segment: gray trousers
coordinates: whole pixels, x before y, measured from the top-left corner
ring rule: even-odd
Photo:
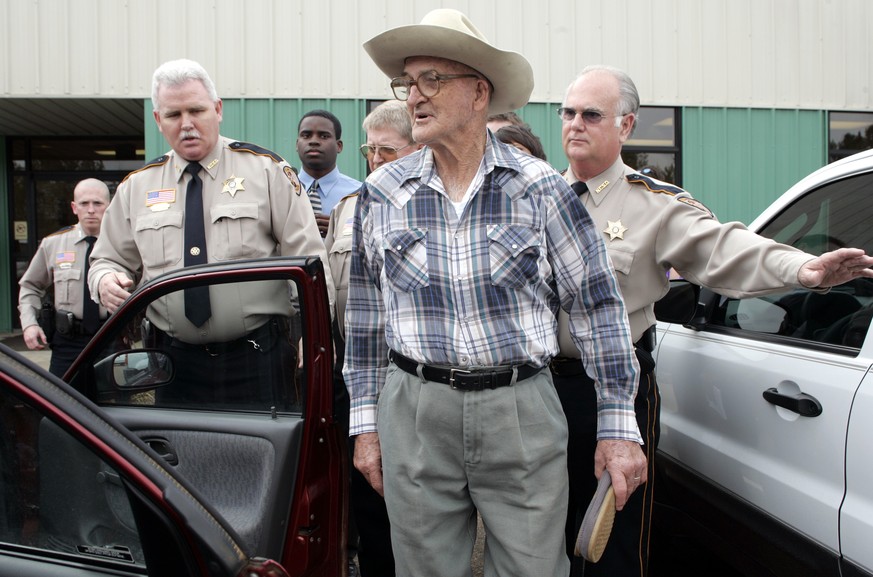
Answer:
[[[397,575],[405,577],[462,577],[471,575],[471,559],[476,533],[476,511],[481,514],[486,531],[484,577],[566,577],[569,573],[564,531],[568,495],[567,456],[567,424],[548,369],[513,386],[466,393],[406,373],[391,364],[378,404],[378,431],[382,450],[385,497],[390,520]]]

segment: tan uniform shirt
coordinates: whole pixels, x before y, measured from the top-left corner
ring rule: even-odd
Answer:
[[[352,234],[355,209],[357,205],[358,194],[356,193],[342,198],[331,211],[328,230],[325,239],[325,245],[328,255],[330,270],[336,290],[336,316],[341,337],[345,340],[345,311],[347,302],[352,244]]]
[[[585,182],[590,190],[581,196],[597,228],[602,231],[627,309],[634,342],[655,322],[654,303],[669,291],[667,273],[672,266],[686,279],[733,298],[749,297],[800,286],[797,276],[799,269],[814,256],[756,235],[739,222],[720,223],[707,208],[680,188],[639,175],[619,158],[607,171]],[[559,338],[562,356],[578,358],[580,354],[569,337],[566,312],[559,315]],[[578,180],[568,169],[564,178],[571,184]]]
[[[318,256],[327,264],[327,255],[308,199],[290,165],[273,153],[256,146],[220,137],[214,150],[200,161],[208,263],[275,256]],[[188,162],[171,152],[128,176],[118,187],[116,195],[105,214],[99,239],[94,248],[89,282],[94,295],[103,275],[113,271],[146,281],[164,273],[184,267],[185,195],[190,177],[183,172]],[[263,324],[271,314],[288,314],[289,289],[285,283],[263,282],[238,285],[217,285],[210,288],[211,309],[215,313],[201,328],[194,327],[184,315],[184,300],[181,292],[172,294],[150,307],[149,318],[157,328],[189,343],[225,342],[239,338]],[[331,276],[325,274],[330,304],[333,311],[334,291]],[[239,314],[226,314],[239,309]]]
[[[85,297],[84,270],[88,242],[85,241],[86,235],[78,224],[57,231],[44,238],[20,281],[19,307],[22,330],[37,323],[37,315],[41,307],[42,299],[50,286],[54,283],[54,305],[56,309],[72,312],[77,319],[83,320],[83,301]],[[107,316],[106,308],[100,307],[101,319]]]

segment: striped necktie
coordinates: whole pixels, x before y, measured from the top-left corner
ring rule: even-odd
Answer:
[[[320,194],[320,190],[318,180],[314,180],[310,187],[308,191],[308,195],[310,200],[311,205],[315,214],[322,214],[322,204]]]

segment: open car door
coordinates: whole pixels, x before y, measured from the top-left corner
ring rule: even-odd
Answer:
[[[323,265],[317,258],[294,259],[278,258],[191,267],[166,274],[139,288],[109,320],[64,377],[72,387],[98,406],[98,411],[138,440],[135,444],[147,454],[149,462],[138,467],[164,470],[199,503],[205,515],[219,519],[239,549],[240,568],[251,559],[275,559],[289,575],[340,576],[345,572],[346,481],[348,463],[345,434],[335,421],[332,377],[333,351]],[[107,472],[104,458],[52,420],[42,419],[33,432],[40,470],[32,473],[39,486],[29,505],[39,510],[35,533],[63,531],[57,548],[98,548],[108,557],[119,539],[130,533],[130,514],[117,512],[118,487],[131,491],[123,469]],[[187,289],[208,285],[213,316],[193,335],[185,321],[169,314]],[[83,515],[69,504],[74,495],[88,495],[98,513]],[[200,573],[152,572],[143,557],[132,553],[134,566],[145,562],[148,575]],[[164,498],[172,491],[161,489]]]

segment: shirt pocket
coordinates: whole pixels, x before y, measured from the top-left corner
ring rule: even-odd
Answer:
[[[56,269],[53,274],[56,308],[64,310],[71,311],[78,294],[82,296],[84,289],[82,275],[83,270],[70,268],[68,269]]]
[[[499,224],[487,226],[487,234],[489,241],[489,249],[492,285],[513,288],[519,288],[535,283],[539,277],[539,267],[541,240],[540,235],[536,229],[520,225]]]
[[[329,265],[335,288],[338,290],[347,288],[349,279],[352,244],[352,240],[350,236],[337,238],[332,245],[328,257]]]
[[[392,288],[401,292],[410,292],[423,287],[429,286],[429,278],[427,256],[427,231],[415,228],[401,231],[393,231],[386,234],[383,242],[385,275]]]
[[[215,231],[211,248],[215,253],[212,257],[216,260],[230,260],[248,257],[261,256],[268,256],[264,254],[258,254],[257,242],[259,226],[258,203],[234,203],[214,205],[210,208],[210,215]]]
[[[183,213],[177,211],[169,212],[162,212],[150,213],[137,219],[135,232],[137,244],[140,250],[142,260],[144,268],[163,268],[177,263],[181,260],[183,251]]]
[[[609,246],[607,250],[610,260],[615,271],[620,274],[626,276],[630,275],[634,259],[634,251],[626,246]]]

